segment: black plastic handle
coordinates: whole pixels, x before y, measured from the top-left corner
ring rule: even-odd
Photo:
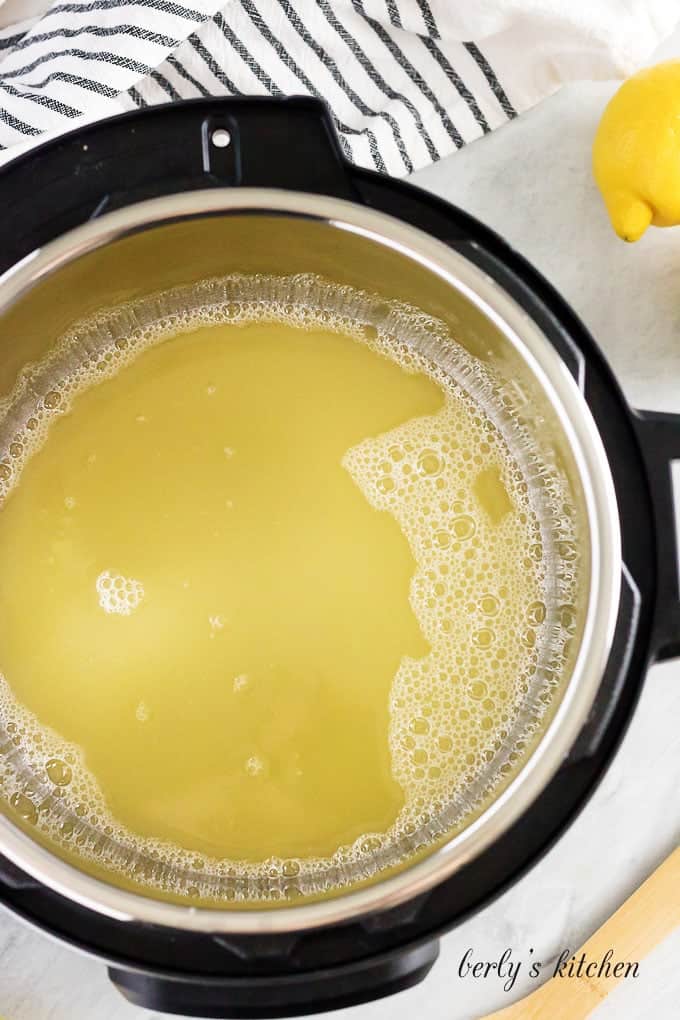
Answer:
[[[111,968],[108,973],[114,985],[128,1001],[142,1008],[193,1017],[251,1020],[262,1018],[303,1016],[356,1005],[405,990],[423,980],[437,959],[439,951],[439,941],[432,940],[410,948],[348,965],[321,970],[252,977],[202,977],[162,976]]]
[[[680,568],[678,558],[679,549],[671,468],[672,463],[680,460],[680,414],[640,411],[636,414],[636,426],[648,473],[653,500],[656,523],[658,584],[653,642],[653,649],[657,662],[680,655]]]
[[[0,172],[3,214],[0,218],[0,273],[32,251],[70,229],[106,211],[152,197],[211,187],[242,186],[306,191],[357,201],[359,197],[352,184],[351,164],[345,159],[326,104],[311,97],[277,98],[253,97],[190,100],[135,111],[89,125],[49,142],[6,165]]]

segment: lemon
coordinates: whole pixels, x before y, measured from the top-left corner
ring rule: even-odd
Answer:
[[[643,70],[624,82],[608,104],[600,121],[593,146],[593,171],[616,233],[626,241],[637,241],[650,224],[663,227],[680,223],[680,60],[671,60]]]

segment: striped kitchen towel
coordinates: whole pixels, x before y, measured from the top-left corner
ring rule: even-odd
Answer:
[[[406,175],[498,127],[571,79],[621,77],[640,65],[680,18],[677,0],[483,0],[208,0],[0,0],[0,147],[5,160],[44,138],[83,122],[149,104],[199,96],[308,93],[323,97],[331,107],[346,154],[359,165],[396,175]]]

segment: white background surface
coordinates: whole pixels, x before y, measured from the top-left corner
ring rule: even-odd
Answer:
[[[594,334],[615,369],[632,404],[680,412],[680,230],[652,230],[637,246],[625,246],[611,231],[590,174],[589,151],[598,118],[615,85],[586,83],[569,87],[520,120],[415,176],[415,182],[464,207],[501,233],[560,289]],[[602,786],[564,838],[528,876],[491,906],[443,939],[440,960],[425,983],[396,997],[334,1014],[338,1020],[473,1020],[517,998],[535,986],[523,974],[509,996],[497,978],[461,980],[456,974],[463,952],[472,946],[476,959],[496,960],[505,947],[512,947],[514,958],[527,960],[530,946],[546,965],[564,948],[575,950],[680,841],[680,662],[652,668],[629,732]],[[130,1007],[109,987],[103,965],[74,953],[0,913],[0,1014],[7,1020],[140,1020],[161,1016]],[[641,965],[640,979],[623,983],[592,1016],[594,1020],[669,1020],[680,1016],[680,930]],[[680,55],[680,32],[659,55]]]

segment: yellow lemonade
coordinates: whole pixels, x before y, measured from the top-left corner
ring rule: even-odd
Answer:
[[[540,528],[525,480],[502,433],[464,389],[368,326],[311,315],[297,319],[259,309],[204,313],[199,310],[101,346],[93,361],[56,381],[13,435],[0,469],[6,493],[0,514],[0,714],[8,739],[0,748],[6,808],[62,855],[96,864],[115,882],[137,877],[153,891],[217,899],[214,881],[227,876],[282,878],[317,874],[325,891],[343,886],[356,863],[363,878],[380,868],[368,863],[380,850],[390,865],[438,835],[429,820],[447,809],[452,823],[476,808],[470,791],[490,761],[507,776],[529,736],[512,729],[537,666],[547,610]],[[18,757],[35,778],[23,781]],[[254,898],[245,885],[230,897]]]

